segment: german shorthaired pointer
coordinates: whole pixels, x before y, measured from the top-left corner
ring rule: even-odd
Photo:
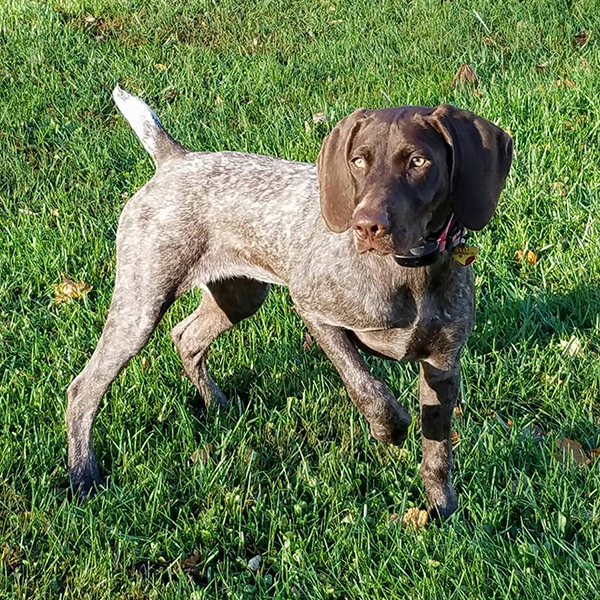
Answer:
[[[339,373],[353,401],[367,420],[373,437],[385,443],[403,444],[411,418],[382,381],[370,372],[357,349],[390,359],[419,361],[423,457],[421,469],[431,512],[445,518],[458,507],[451,479],[451,418],[461,384],[459,357],[474,320],[474,289],[471,268],[454,261],[453,249],[461,243],[464,228],[479,230],[491,219],[511,164],[512,140],[504,131],[471,113],[445,104],[435,108],[409,106],[380,110],[359,109],[343,119],[326,138],[315,165],[235,152],[199,153],[187,151],[167,133],[149,107],[117,86],[113,99],[157,165],[156,174],[127,204],[120,218],[117,236],[117,269],[114,293],[105,327],[91,360],[69,387],[67,415],[70,472],[74,488],[86,495],[101,480],[91,445],[92,425],[102,396],[130,359],[140,351],[175,298],[197,285],[205,291],[199,308],[175,327],[171,334],[187,374],[205,401],[226,405],[226,398],[206,371],[206,355],[211,342],[221,333],[256,312],[266,298],[271,284],[287,285],[298,313]]]

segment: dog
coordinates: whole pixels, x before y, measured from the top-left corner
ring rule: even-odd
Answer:
[[[238,152],[190,152],[171,137],[147,104],[116,86],[112,97],[157,166],[155,176],[127,202],[118,225],[116,282],[108,317],[92,359],[69,386],[67,414],[70,476],[74,489],[87,496],[101,480],[92,447],[92,425],[102,396],[130,359],[140,351],[173,301],[189,289],[200,286],[204,293],[199,307],[170,332],[186,371],[204,401],[226,406],[227,399],[206,371],[206,355],[212,341],[221,333],[258,311],[272,284],[288,286],[296,310],[341,377],[351,399],[369,423],[371,435],[379,441],[401,445],[412,419],[381,380],[371,373],[358,350],[396,361],[420,362],[420,415],[423,457],[421,471],[431,513],[445,519],[458,508],[452,483],[451,419],[460,388],[460,355],[474,321],[474,288],[472,270],[453,259],[453,249],[463,243],[465,229],[483,229],[494,213],[512,161],[512,140],[506,132],[474,114],[445,104],[434,108],[408,106],[376,110],[359,109],[342,119],[325,139],[315,165]]]

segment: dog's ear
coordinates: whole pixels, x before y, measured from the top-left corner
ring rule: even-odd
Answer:
[[[340,121],[325,139],[317,159],[317,168],[320,190],[320,203],[322,216],[328,228],[337,233],[341,233],[349,228],[352,215],[356,206],[355,197],[356,193],[348,162],[352,142],[367,114],[366,109],[358,109]]]
[[[506,132],[469,111],[461,110],[443,103],[426,119],[442,136],[451,149],[451,202],[455,215],[462,224],[469,229],[478,230],[484,227],[493,216],[512,161],[512,139]]]

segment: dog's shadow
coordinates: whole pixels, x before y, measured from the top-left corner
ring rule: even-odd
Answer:
[[[273,311],[270,299],[255,318],[259,324],[249,321],[236,327],[246,329],[246,334],[260,338],[259,347],[248,359],[251,369],[243,361],[235,364],[226,375],[217,374],[217,382],[231,401],[245,407],[253,396],[257,396],[272,409],[277,409],[286,398],[292,396],[300,397],[316,379],[338,389],[343,387],[338,374],[315,343],[306,334],[306,328],[294,311],[286,290],[277,291],[277,310]],[[595,329],[600,312],[600,287],[587,283],[580,283],[564,294],[538,292],[519,297],[508,292],[492,295],[478,293],[476,325],[468,340],[468,355],[482,357],[518,347],[525,352],[546,348],[554,340],[568,340],[573,336],[581,336],[590,352],[600,352],[600,340],[586,332]],[[407,377],[416,375],[417,367],[365,355],[370,367],[376,375],[389,381],[393,391],[398,395],[403,394],[403,389],[394,389],[397,369],[408,369]],[[210,349],[213,354],[231,354],[231,346],[241,342],[234,328]],[[273,320],[281,317],[282,303],[286,320],[284,336],[263,334],[274,327]],[[187,393],[191,402],[194,398],[194,393],[192,389]],[[209,368],[215,360],[209,358]],[[407,376],[400,379],[406,385]]]
[[[587,283],[580,283],[564,294],[554,294],[542,292],[532,293],[521,299],[507,293],[496,297],[482,294],[478,294],[476,326],[469,339],[469,346],[472,352],[484,354],[517,344],[529,347],[544,346],[554,337],[567,338],[579,332],[593,329],[597,324],[597,319],[600,312],[600,287]]]

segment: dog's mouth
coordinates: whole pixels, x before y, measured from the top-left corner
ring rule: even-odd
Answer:
[[[358,254],[368,253],[384,256],[392,254],[396,255],[408,253],[415,244],[411,244],[404,241],[400,241],[398,237],[393,234],[387,234],[381,237],[373,239],[363,239],[355,233],[354,238],[355,247]]]

